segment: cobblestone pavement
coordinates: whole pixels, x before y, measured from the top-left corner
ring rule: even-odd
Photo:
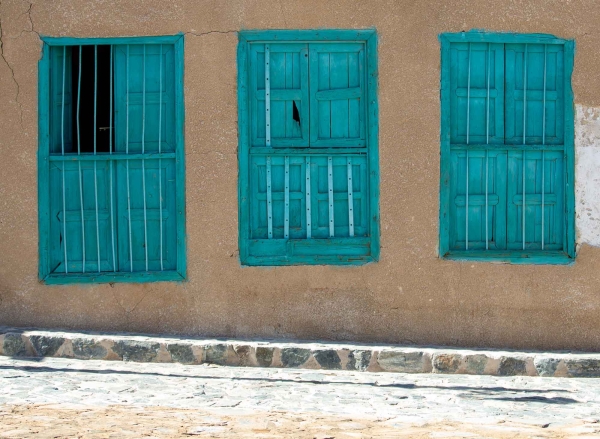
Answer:
[[[39,437],[43,438],[174,437],[333,438],[405,437],[420,438],[490,437],[495,438],[600,438],[600,379],[470,376],[464,375],[408,374],[221,367],[223,366],[88,361],[61,359],[26,360],[0,357],[0,437],[18,438]]]

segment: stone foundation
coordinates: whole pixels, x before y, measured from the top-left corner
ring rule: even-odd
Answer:
[[[458,374],[509,376],[574,377],[600,377],[600,354],[539,352],[527,352],[449,349],[438,347],[414,347],[297,342],[222,340],[190,339],[140,335],[46,331],[14,328],[0,328],[0,355],[15,357],[52,357],[114,361],[196,364],[210,364],[251,367],[271,367],[379,372]]]

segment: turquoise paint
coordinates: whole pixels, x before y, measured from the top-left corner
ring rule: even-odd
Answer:
[[[138,36],[126,37],[104,38],[83,38],[61,37],[54,37],[42,35],[41,38],[44,43],[49,46],[60,46],[99,45],[115,45],[158,44],[177,44],[184,36],[183,32],[175,35],[163,36]]]
[[[239,181],[239,229],[240,259],[243,265],[350,264],[361,264],[377,260],[379,253],[379,229],[377,131],[377,64],[375,31],[244,31],[239,34],[238,59]],[[265,78],[264,43],[270,43],[271,133],[271,148],[265,146],[264,87]],[[266,156],[271,157],[273,239],[268,239]],[[310,157],[311,225],[311,239],[307,239],[306,192],[306,157]],[[347,159],[352,159],[353,212],[354,237],[350,236],[349,220]],[[330,214],[327,173],[329,155],[332,159],[334,238],[330,238]],[[289,166],[289,217],[284,216],[284,159],[287,155]],[[289,218],[289,239],[284,239],[285,220]]]
[[[166,281],[181,281],[186,279],[185,236],[185,176],[183,138],[184,115],[183,108],[183,35],[169,37],[90,39],[45,38],[43,56],[39,63],[40,108],[39,182],[40,224],[40,279],[47,284]],[[114,78],[115,153],[83,154],[77,157],[70,134],[72,128],[65,126],[66,161],[62,161],[60,137],[60,105],[49,105],[62,95],[62,48],[61,44],[113,44]],[[65,275],[62,234],[62,225],[66,215],[62,211],[62,176],[65,175],[66,211],[79,211],[79,165],[83,175],[85,243],[82,239],[81,215],[68,214],[66,220],[69,273]],[[146,121],[145,154],[141,154],[141,105],[142,79],[145,75],[146,80],[147,118],[158,117],[158,95],[163,94],[161,150],[165,152],[158,153],[158,128]],[[125,100],[126,52],[121,42],[130,44],[129,77],[130,81],[129,130],[129,155],[125,154],[126,104]],[[133,272],[129,264],[128,220],[125,167],[128,161],[130,168]],[[112,259],[109,203],[111,185],[113,189],[116,261]],[[83,244],[87,255],[96,255],[96,226],[100,237],[100,274],[97,258],[86,257],[85,274],[81,257]],[[142,157],[145,163],[147,213],[143,212],[144,195],[141,184]],[[160,271],[160,217],[163,222],[163,261],[164,271]],[[94,163],[97,171],[98,223],[95,212]],[[158,91],[160,63],[162,63],[163,89]],[[73,92],[69,73],[65,82],[68,94]],[[65,120],[71,120],[71,108],[65,104]],[[113,162],[113,180],[110,184],[109,164]],[[142,67],[143,53],[141,44],[145,44],[146,62]],[[146,250],[150,272],[139,272],[145,269]],[[163,44],[163,58],[159,57],[159,46],[153,43]],[[163,199],[162,212],[158,209],[159,196]],[[147,233],[144,232],[144,216],[147,216]],[[160,177],[163,192],[158,193]]]
[[[574,42],[546,35],[501,34],[474,31],[465,33],[441,35],[441,103],[440,256],[452,259],[489,260],[513,263],[569,263],[574,257],[574,190],[572,182],[574,169],[572,92],[570,82],[573,62]],[[524,72],[523,57],[527,52],[527,102],[525,147],[523,144],[523,82]],[[544,55],[547,59],[546,108],[546,137],[542,136]],[[486,252],[485,221],[485,164],[488,163],[488,249]],[[526,212],[525,216],[526,248],[523,252],[523,169],[525,165]],[[465,243],[467,218],[465,212],[467,180],[467,156],[469,173],[468,250]],[[488,79],[490,84],[490,120],[486,121]],[[545,210],[541,211],[542,171],[544,175]],[[467,123],[467,93],[470,94],[469,122]],[[545,231],[541,229],[541,214],[545,214]],[[540,250],[544,232],[544,251]],[[542,169],[542,153],[545,161]],[[467,92],[469,82],[472,90]]]

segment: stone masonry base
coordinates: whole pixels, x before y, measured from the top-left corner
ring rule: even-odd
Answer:
[[[117,361],[195,364],[210,364],[253,367],[277,367],[311,369],[380,372],[458,374],[510,376],[517,375],[551,377],[600,377],[600,354],[553,352],[528,352],[456,349],[432,347],[413,347],[306,342],[252,341],[201,339],[123,334],[70,332],[0,327],[0,355],[19,357],[52,357]]]

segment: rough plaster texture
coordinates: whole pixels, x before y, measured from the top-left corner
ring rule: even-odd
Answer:
[[[439,79],[440,59],[438,33],[478,28],[507,31],[552,33],[578,42],[573,81],[576,102],[585,107],[600,107],[600,67],[598,59],[600,3],[591,0],[553,1],[442,0],[436,1],[328,1],[176,0],[41,1],[1,0],[2,47],[0,65],[0,324],[7,325],[171,333],[244,338],[262,337],[546,349],[577,349],[600,351],[600,249],[583,243],[573,266],[515,266],[486,263],[462,263],[437,259],[439,167]],[[37,62],[41,53],[38,34],[77,37],[170,34],[186,32],[185,65],[188,279],[187,283],[125,284],[86,286],[44,286],[37,281]],[[381,262],[359,267],[327,267],[241,268],[237,252],[237,149],[236,30],[243,29],[365,28],[374,26],[379,34],[379,83],[381,182]]]
[[[575,130],[576,140],[576,208],[577,242],[584,243],[600,247],[600,108],[577,105]]]

